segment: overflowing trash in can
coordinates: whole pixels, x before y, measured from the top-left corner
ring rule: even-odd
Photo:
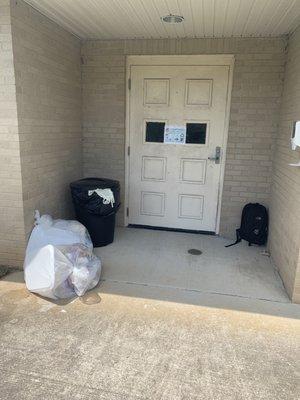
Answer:
[[[92,240],[94,247],[98,247],[105,246],[113,242],[114,238],[115,222],[115,217],[120,205],[120,185],[118,181],[104,178],[96,178],[94,177],[81,179],[70,184],[71,192],[77,220],[83,224],[87,228]]]
[[[40,216],[36,211],[35,225],[29,239],[26,251],[24,266],[25,283],[29,291],[39,294],[39,295],[53,299],[69,298],[75,296],[83,296],[85,292],[95,287],[99,283],[101,272],[101,262],[99,258],[93,254],[93,245],[89,234],[86,228],[78,221],[59,220],[53,220],[51,216],[47,215]]]
[[[88,195],[91,196],[95,193],[100,197],[103,199],[103,204],[111,204],[111,207],[114,207],[115,200],[114,195],[111,189],[101,189],[97,188],[99,189],[89,190],[88,191]]]

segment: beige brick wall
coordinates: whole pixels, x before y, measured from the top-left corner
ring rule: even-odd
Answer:
[[[9,0],[0,0],[0,182],[1,186],[0,205],[0,264],[18,266],[22,261],[25,243],[24,230],[22,190],[20,155],[16,99],[16,89],[12,50],[11,18],[10,11],[10,4]]]
[[[221,234],[231,236],[239,222],[242,205],[250,201],[258,201],[271,206],[271,224],[269,245],[273,260],[279,269],[287,289],[294,301],[300,302],[300,214],[299,205],[300,183],[299,169],[289,167],[287,163],[299,160],[300,152],[292,152],[289,147],[291,121],[299,119],[300,109],[300,34],[299,30],[291,37],[281,113],[280,126],[274,158],[273,182],[271,176],[273,155],[283,82],[286,39],[208,39],[103,41],[89,41],[82,44],[82,56],[85,64],[80,68],[80,41],[21,1],[0,0],[0,172],[2,192],[0,202],[0,264],[22,265],[26,236],[31,229],[34,209],[51,213],[55,216],[68,217],[72,214],[68,184],[82,175],[82,160],[85,176],[97,175],[119,179],[124,190],[125,98],[125,72],[126,54],[235,54],[235,63],[224,190],[222,202]],[[83,161],[82,152],[81,118],[83,122]],[[124,219],[120,212],[119,223]]]
[[[232,38],[224,39],[143,40],[113,41],[86,41],[81,48],[84,61],[82,68],[83,102],[84,172],[85,176],[98,175],[119,179],[124,190],[125,100],[125,73],[126,55],[153,54],[235,54],[235,62],[227,157],[221,219],[221,234],[231,237],[239,224],[241,211],[244,204],[257,201],[269,206],[273,143],[276,135],[284,69],[286,39],[249,39]],[[123,213],[119,213],[119,223],[123,222]]]
[[[80,41],[22,1],[11,1],[13,48],[16,84],[21,160],[25,226],[26,234],[32,229],[34,210],[38,209],[43,213],[49,213],[56,217],[71,217],[72,211],[68,183],[82,176],[81,96],[80,45]]]
[[[286,288],[293,301],[300,303],[300,167],[295,168],[288,165],[290,163],[294,163],[300,161],[300,150],[292,151],[290,145],[290,139],[292,126],[292,122],[296,120],[300,120],[300,26],[297,31],[291,36],[289,42],[285,77],[279,128],[273,164],[274,167],[271,198],[270,223],[270,234],[269,245],[272,258],[279,269]]]

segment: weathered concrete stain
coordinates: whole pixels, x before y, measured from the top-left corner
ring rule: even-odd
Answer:
[[[299,363],[300,323],[297,319],[276,315],[277,304],[273,305],[274,315],[259,314],[259,304],[256,313],[184,303],[178,291],[178,302],[162,300],[164,292],[153,288],[125,286],[123,295],[114,293],[117,287],[105,282],[88,294],[93,298],[101,294],[101,302],[88,306],[78,298],[70,299],[60,305],[27,292],[22,283],[0,281],[1,306],[0,337],[0,398],[35,400],[48,399],[113,400],[250,400],[298,400],[297,374]],[[156,291],[156,299],[148,298],[149,292]],[[139,290],[138,297],[135,290]]]
[[[0,297],[0,301],[1,301],[5,304],[12,302],[13,303],[17,303],[21,300],[25,299],[31,296],[34,296],[25,288],[21,288],[23,289],[19,289],[11,290],[1,296]]]
[[[101,298],[100,297],[97,293],[93,291],[94,292],[88,292],[83,295],[84,296],[79,297],[80,302],[86,305],[92,305],[97,304],[101,302]]]

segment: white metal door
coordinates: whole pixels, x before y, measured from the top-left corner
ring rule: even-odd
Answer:
[[[203,66],[166,65],[162,66],[131,66],[131,83],[129,113],[129,134],[130,146],[128,203],[129,207],[128,223],[133,224],[215,232],[216,228],[220,174],[220,163],[215,158],[217,149],[222,147],[223,143],[229,73],[229,66]]]

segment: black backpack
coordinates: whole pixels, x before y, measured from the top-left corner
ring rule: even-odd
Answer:
[[[252,244],[263,245],[266,243],[268,234],[268,213],[266,208],[262,205],[258,203],[250,203],[245,205],[242,212],[241,223],[240,228],[236,230],[236,242],[224,247],[229,247],[241,242],[242,239],[247,240],[250,247]]]

